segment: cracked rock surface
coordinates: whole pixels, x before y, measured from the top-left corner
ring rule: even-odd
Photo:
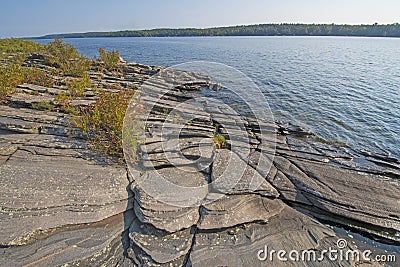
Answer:
[[[400,226],[399,184],[400,164],[393,159],[318,142],[312,135],[288,124],[264,125],[246,118],[226,119],[226,111],[210,102],[198,101],[205,86],[215,87],[204,77],[178,72],[174,75],[175,81],[192,80],[169,90],[164,94],[167,81],[155,79],[146,84],[144,103],[152,109],[145,119],[146,139],[139,147],[144,156],[137,162],[138,171],[128,171],[125,166],[93,152],[80,132],[70,125],[67,114],[32,109],[32,103],[51,99],[66,88],[47,88],[26,84],[20,86],[18,94],[12,98],[10,104],[0,106],[0,245],[0,266],[146,266],[271,266],[271,262],[258,260],[257,253],[267,246],[271,250],[321,250],[334,247],[341,236],[320,221],[349,226],[359,231],[398,245]],[[119,83],[127,87],[139,86],[160,69],[128,62],[121,78],[106,73],[99,83],[106,84]],[[216,123],[225,119],[226,124],[241,124],[249,142],[243,142],[243,149],[234,150],[232,140],[240,141],[244,132],[225,132],[223,128],[218,131],[227,138],[226,147],[218,147],[214,140]],[[184,189],[173,192],[167,187],[154,191],[144,189],[142,181],[156,182],[159,177]],[[271,151],[268,140],[263,140],[259,134],[262,126],[276,131],[276,151]],[[182,114],[191,114],[195,119],[183,124],[168,117],[171,110],[178,110]],[[292,262],[292,266],[338,266],[337,262],[326,259],[322,262]],[[88,105],[96,100],[89,90],[76,105]],[[360,263],[350,260],[340,262],[340,266],[355,266]],[[274,261],[273,266],[288,266],[285,262]],[[173,132],[176,128],[181,129],[178,136]],[[373,266],[378,264],[370,262],[364,266]],[[238,180],[234,173],[241,173]],[[39,95],[30,95],[33,90]]]

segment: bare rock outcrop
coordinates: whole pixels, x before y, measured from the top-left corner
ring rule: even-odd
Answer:
[[[145,81],[162,69],[128,62],[120,76],[92,69],[90,73],[94,83],[111,87],[117,83],[127,89],[143,85],[141,103],[145,116],[137,118],[144,126],[146,137],[137,144],[138,160],[127,167],[95,152],[89,147],[84,135],[69,122],[67,113],[34,109],[38,103],[53,103],[54,97],[66,89],[62,85],[49,88],[26,84],[20,86],[8,105],[2,105],[0,111],[0,254],[0,266],[243,266],[287,266],[288,262],[268,259],[267,251],[291,250],[320,252],[337,246],[337,240],[344,237],[322,222],[345,226],[394,245],[398,245],[400,228],[399,185],[400,165],[396,160],[319,142],[311,134],[295,126],[258,122],[242,116],[230,117],[228,110],[211,101],[202,99],[205,90],[220,90],[222,86],[197,73],[167,70],[167,75]],[[322,262],[291,261],[292,266],[339,266],[334,259],[325,258]],[[85,106],[95,102],[96,96],[88,88],[85,93],[75,104]],[[375,266],[375,262],[363,262],[347,259],[340,262],[340,266]],[[271,139],[262,139],[261,130],[273,132]],[[34,58],[28,64],[40,64],[40,58]],[[232,127],[233,131],[220,126],[221,122]],[[347,248],[357,251],[355,246],[349,243]]]

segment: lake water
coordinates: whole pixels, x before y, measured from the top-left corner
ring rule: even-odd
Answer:
[[[276,119],[288,121],[308,129],[325,140],[342,142],[356,149],[364,149],[384,154],[389,153],[400,160],[400,39],[380,38],[316,37],[179,37],[175,38],[104,38],[82,39],[65,39],[65,41],[74,45],[80,52],[89,57],[97,56],[98,48],[102,47],[107,50],[118,49],[122,57],[127,60],[152,65],[161,65],[168,66],[191,61],[212,61],[226,64],[240,70],[252,79],[260,88],[266,97]],[[50,40],[39,40],[45,43]]]

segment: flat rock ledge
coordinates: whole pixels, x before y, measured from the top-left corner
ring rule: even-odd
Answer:
[[[258,259],[258,252],[267,246],[269,250],[301,251],[308,250],[320,251],[336,247],[337,240],[342,237],[324,223],[344,226],[394,245],[400,245],[400,190],[399,186],[400,166],[396,160],[379,155],[364,153],[319,142],[310,134],[297,127],[282,123],[264,125],[246,118],[240,118],[249,141],[248,150],[234,149],[235,132],[225,135],[227,146],[219,147],[213,140],[219,122],[238,123],[227,118],[227,111],[211,102],[199,101],[205,87],[220,89],[206,78],[188,73],[176,72],[173,79],[181,81],[196,81],[164,91],[168,80],[153,79],[145,85],[144,103],[152,109],[145,119],[146,140],[138,147],[143,156],[137,163],[136,171],[94,152],[89,148],[83,135],[68,122],[68,115],[58,112],[35,110],[33,103],[52,101],[56,95],[64,91],[63,87],[46,88],[28,84],[21,85],[9,104],[0,106],[0,217],[0,266],[271,266],[287,266],[288,262],[276,260],[272,263]],[[119,83],[128,88],[138,87],[161,68],[128,63],[120,77],[102,73],[102,79],[93,79],[103,85]],[[160,175],[169,182],[185,189],[164,196],[162,190],[154,194],[144,189],[139,181],[156,181]],[[356,262],[351,259],[339,262],[327,258],[320,262],[289,262],[294,266],[376,266],[376,262]],[[177,110],[197,118],[184,125],[169,118],[169,110]],[[269,140],[263,140],[259,132],[263,126],[276,132],[276,149],[272,152]],[[76,105],[89,105],[96,100],[89,90]],[[179,139],[173,132],[176,128],[180,129]],[[233,179],[236,173],[241,173],[239,179]],[[358,250],[350,241],[349,248]],[[166,134],[170,143],[162,141]],[[92,69],[91,77],[99,74]]]

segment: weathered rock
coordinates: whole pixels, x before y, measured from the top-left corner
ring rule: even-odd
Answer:
[[[80,259],[84,262],[85,260],[91,265],[100,263],[102,258],[107,262],[119,261],[123,260],[123,249],[112,246],[121,243],[121,233],[124,229],[122,214],[120,214],[99,222],[86,225],[67,226],[43,232],[43,233],[38,232],[35,236],[36,240],[32,243],[22,246],[13,246],[6,248],[1,248],[0,266],[60,266],[62,265],[75,266],[76,261]],[[112,254],[114,249],[120,252],[116,255]],[[132,266],[131,262],[130,264],[125,266]]]
[[[136,246],[149,256],[148,261],[153,261],[157,264],[167,264],[172,263],[176,261],[180,261],[182,265],[183,259],[189,251],[192,243],[193,234],[190,234],[190,229],[185,230],[166,235],[160,236],[149,235],[148,233],[143,234],[135,232],[131,232],[129,236],[134,246]],[[146,258],[142,256],[142,259]]]
[[[68,124],[65,114],[61,114],[49,111],[42,111],[23,108],[2,107],[0,111],[0,129],[8,131],[12,131],[22,133],[46,134],[69,137],[82,137],[82,132]]]
[[[172,135],[171,137],[162,134],[161,138],[156,138],[146,139],[147,143],[140,146],[140,150],[143,155],[141,161],[143,167],[150,169],[168,166],[182,167],[187,166],[191,166],[197,168],[197,170],[205,170],[210,167],[213,159],[214,151],[214,144],[210,138],[188,137],[179,138],[179,136]]]
[[[97,101],[93,99],[75,99],[77,100],[72,100],[70,103],[71,106],[78,107],[86,107],[92,105]]]
[[[34,107],[34,104],[42,103],[44,102],[48,103],[52,103],[54,99],[54,97],[53,96],[45,95],[36,95],[35,97],[31,97],[33,96],[22,93],[17,93],[12,95],[11,100],[11,104],[14,106],[19,107],[23,107],[27,108]]]
[[[21,85],[18,85],[18,88],[24,89],[31,93],[47,93],[49,88],[42,86],[31,84],[27,84],[25,83]]]
[[[132,211],[131,215],[133,219],[129,227],[129,238],[131,246],[127,251],[128,256],[139,266],[183,266],[185,258],[191,247],[194,232],[189,229],[184,230],[173,233],[172,234],[156,228],[149,224],[143,224]]]
[[[64,85],[49,88],[26,84],[20,85],[9,106],[0,106],[0,244],[0,266],[93,266],[249,266],[286,266],[288,262],[259,260],[257,256],[260,250],[313,250],[318,252],[329,247],[335,248],[338,237],[329,227],[321,224],[305,214],[344,225],[398,242],[400,210],[398,206],[400,167],[393,159],[377,155],[361,153],[316,141],[307,131],[290,124],[265,122],[242,118],[220,102],[202,98],[201,86],[218,90],[220,86],[200,74],[171,70],[167,70],[150,81],[145,82],[149,77],[163,69],[134,63],[125,64],[121,74],[98,70],[99,63],[91,69],[92,84],[110,92],[118,92],[119,88],[133,88],[143,86],[143,108],[151,108],[145,117],[139,118],[146,126],[146,139],[138,146],[144,155],[129,173],[120,165],[91,151],[79,132],[68,123],[68,116],[61,112],[32,110],[36,104],[52,101],[57,94],[67,92]],[[73,101],[72,106],[89,106],[97,99],[92,90],[86,89],[82,98]],[[303,261],[289,262],[295,266],[337,266],[337,262],[327,259],[323,262]],[[48,68],[41,56],[32,56],[27,64]],[[217,133],[227,138],[224,147],[214,144]],[[355,266],[356,262],[342,261],[340,266]],[[53,77],[61,84],[65,84],[65,77]],[[299,212],[287,206],[292,204]]]
[[[68,224],[78,224],[98,221],[124,211],[126,207],[127,197],[125,188],[127,181],[125,169],[97,165],[93,162],[88,162],[83,159],[60,156],[50,156],[34,155],[24,150],[18,150],[0,167],[1,177],[1,189],[0,200],[2,207],[0,226],[1,231],[0,244],[19,244],[23,238],[38,229],[49,229],[58,227]]]
[[[211,233],[205,232],[200,232],[196,234],[194,244],[190,256],[190,264],[193,266],[230,266],[234,267],[247,266],[271,266],[286,266],[290,262],[280,261],[275,257],[273,261],[269,261],[269,253],[265,262],[258,259],[258,252],[268,246],[268,251],[275,250],[275,251],[284,250],[288,252],[292,250],[302,251],[311,249],[318,251],[331,247],[335,247],[336,238],[334,232],[317,222],[286,206],[280,213],[270,219],[268,224],[247,224],[232,228]],[[315,261],[310,261],[306,263],[299,261],[292,264],[298,266],[321,266],[321,262]],[[326,259],[322,266],[337,266],[337,262]],[[341,262],[342,266],[352,266],[352,262]],[[264,257],[266,253],[261,253],[259,256]]]
[[[279,194],[274,187],[270,184],[255,170],[247,164],[233,152],[223,149],[218,151],[214,160],[211,179],[212,179],[212,188],[218,192],[232,194],[243,194],[256,193],[265,196],[275,198],[279,196]]]
[[[258,222],[267,223],[270,218],[280,213],[285,206],[280,200],[273,200],[257,195],[250,194],[242,195],[230,195],[210,194],[208,197],[209,204],[203,205],[200,210],[201,217],[197,227],[200,229],[221,229],[252,222]]]
[[[175,232],[184,229],[189,228],[197,223],[199,216],[198,208],[208,192],[207,179],[205,175],[193,168],[184,170],[175,168],[168,168],[157,171],[149,171],[145,172],[143,177],[138,180],[145,182],[134,187],[133,191],[135,195],[135,212],[138,218],[144,223],[153,224],[156,228],[165,230],[169,232]],[[156,195],[157,199],[154,198]]]
[[[400,190],[395,180],[349,170],[342,169],[329,164],[319,163],[303,160],[294,160],[290,161],[277,157],[276,162],[277,166],[294,185],[297,191],[306,197],[309,202],[313,205],[321,209],[334,214],[369,224],[396,231],[400,231],[400,220],[398,214],[400,214],[400,208],[398,204]],[[379,195],[379,201],[376,200]]]

